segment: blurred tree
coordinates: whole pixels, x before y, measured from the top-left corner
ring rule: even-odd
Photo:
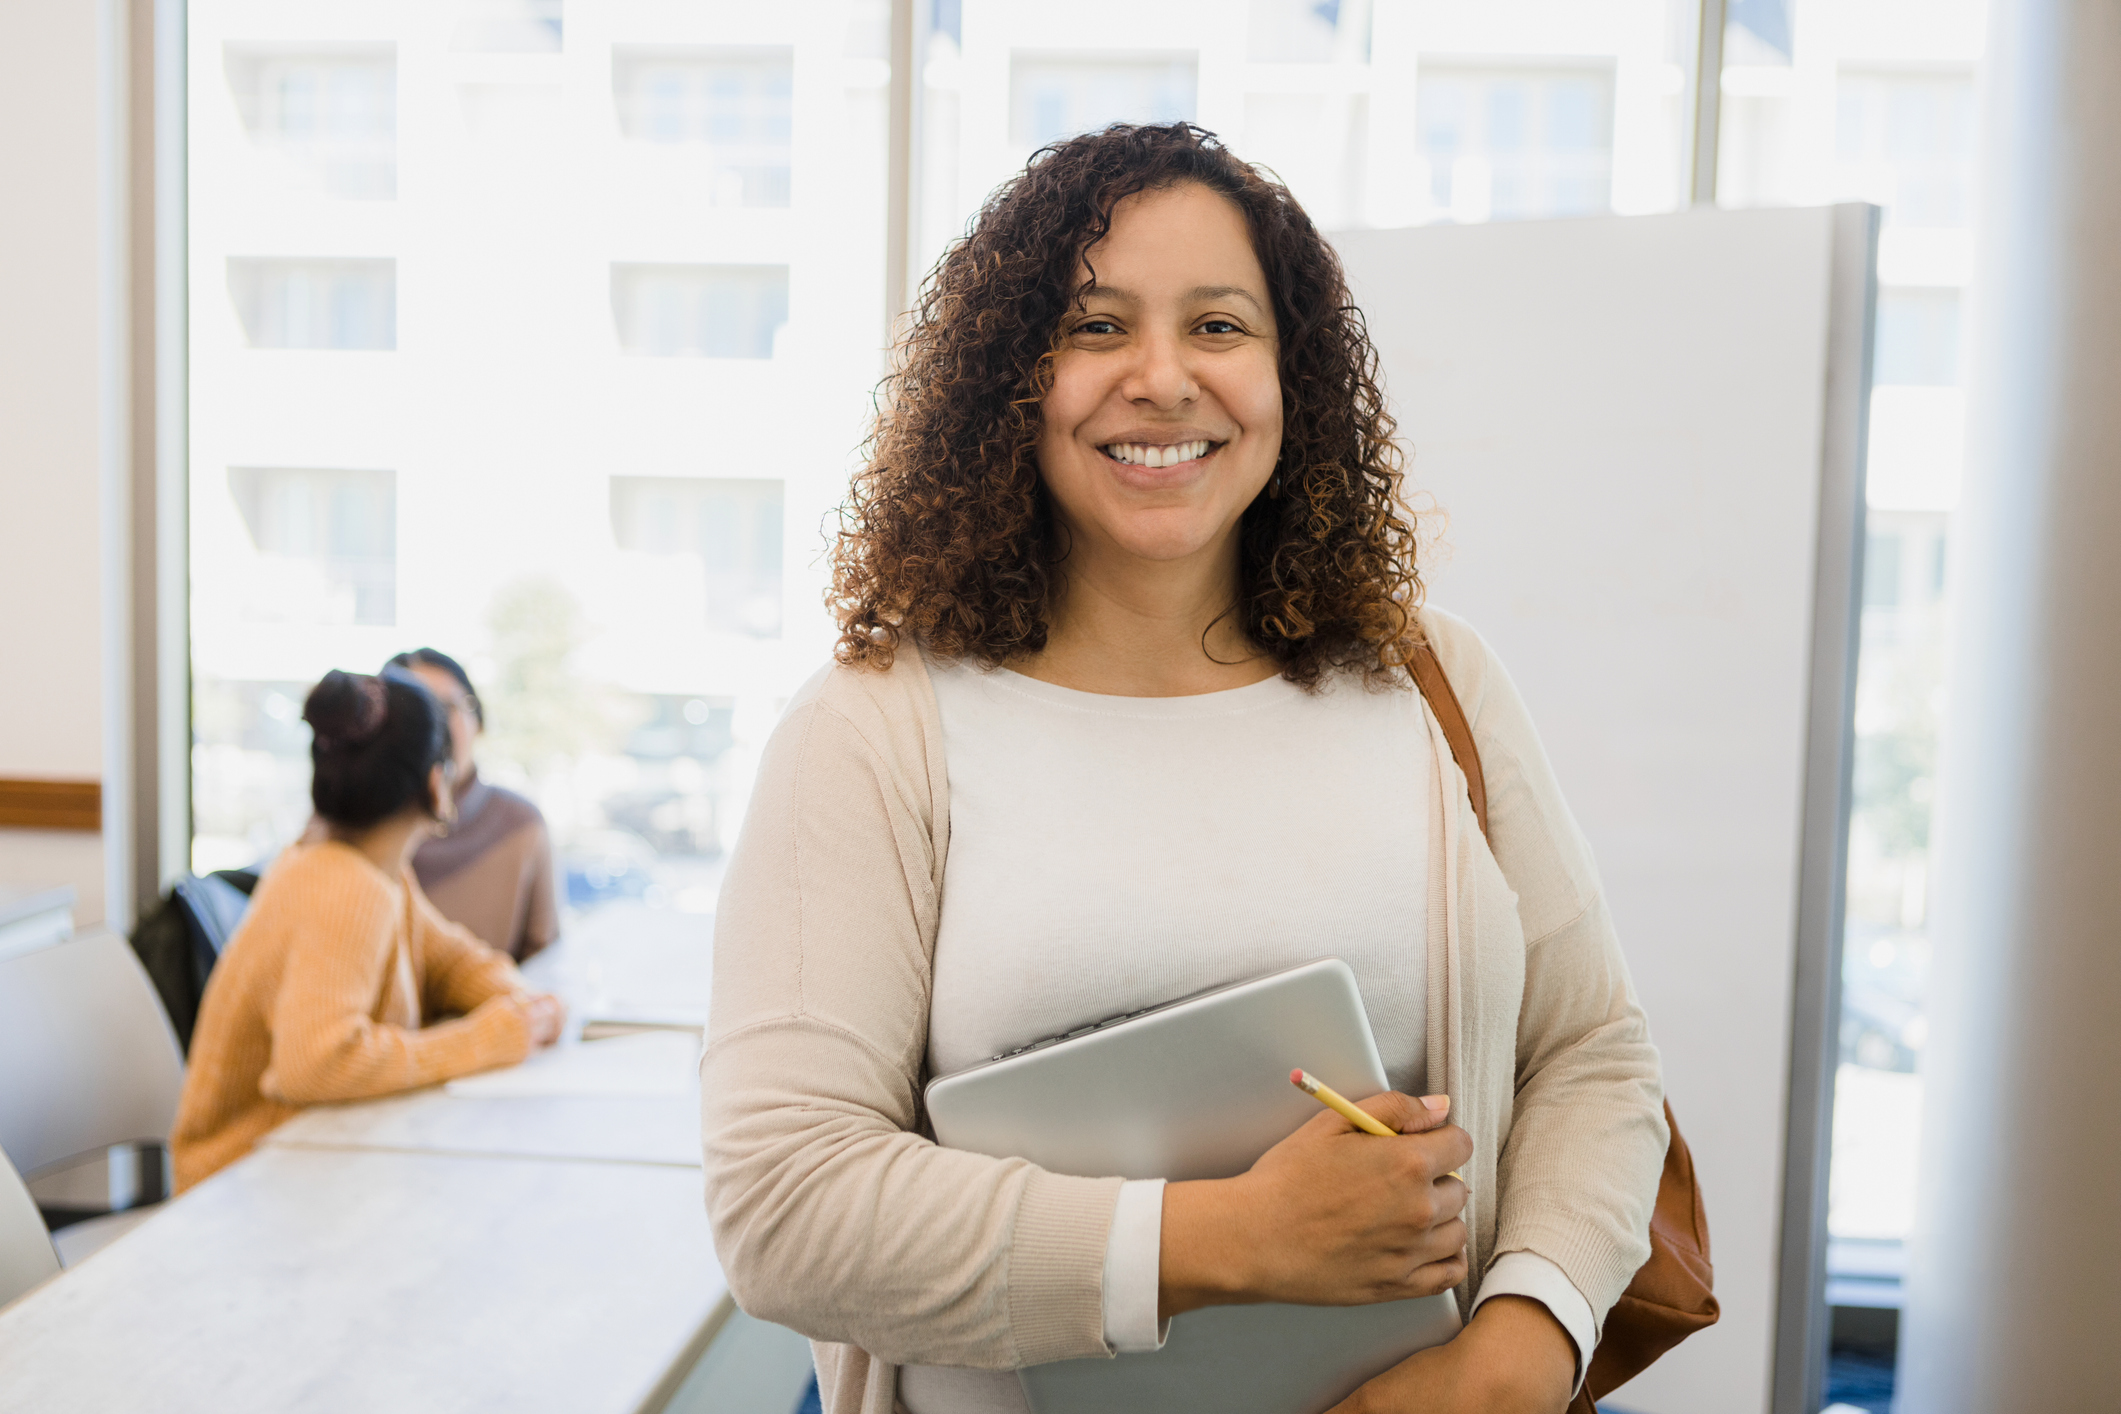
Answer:
[[[1887,676],[1883,698],[1885,719],[1877,729],[1857,735],[1853,780],[1854,812],[1874,835],[1884,856],[1899,859],[1924,856],[1928,851],[1940,720],[1941,644],[1927,639],[1891,655],[1880,653]]]
[[[579,604],[565,587],[550,578],[536,577],[514,582],[498,591],[488,614],[494,672],[481,690],[490,750],[534,774],[603,743],[611,734],[604,696],[572,666],[571,658],[587,636]]]

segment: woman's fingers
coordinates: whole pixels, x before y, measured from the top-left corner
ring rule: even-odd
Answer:
[[[1417,1267],[1406,1279],[1404,1295],[1409,1298],[1429,1296],[1452,1290],[1465,1281],[1468,1275],[1468,1259],[1462,1249],[1451,1256]]]
[[[1457,1125],[1446,1125],[1426,1133],[1403,1136],[1394,1142],[1410,1155],[1414,1170],[1425,1179],[1439,1179],[1460,1169],[1472,1158],[1473,1148],[1470,1136]]]
[[[1403,1135],[1424,1132],[1447,1122],[1450,1107],[1448,1097],[1440,1095],[1417,1098],[1392,1090],[1359,1101],[1357,1106]]]

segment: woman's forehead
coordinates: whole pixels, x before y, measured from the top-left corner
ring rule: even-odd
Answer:
[[[1129,303],[1174,299],[1191,302],[1241,298],[1265,313],[1266,279],[1244,215],[1232,201],[1195,182],[1132,194],[1115,206],[1109,233],[1086,250],[1079,274],[1087,283],[1083,296]]]

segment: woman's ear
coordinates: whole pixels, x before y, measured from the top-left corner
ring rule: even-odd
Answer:
[[[431,767],[428,779],[429,814],[435,820],[446,826],[454,821],[456,812],[451,782],[453,774],[450,761],[443,760]]]

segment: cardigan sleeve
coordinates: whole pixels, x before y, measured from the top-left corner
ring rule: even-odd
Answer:
[[[407,1028],[375,1020],[371,1012],[393,958],[399,903],[381,889],[341,886],[317,893],[307,918],[295,930],[271,1012],[271,1060],[260,1087],[270,1097],[297,1105],[368,1098],[394,1093],[522,1060],[530,1051],[529,1023],[520,1006],[507,996],[495,996],[462,1018],[423,1028]]]
[[[1441,658],[1471,722],[1487,786],[1490,846],[1524,930],[1524,974],[1515,1048],[1515,1092],[1498,1168],[1499,1212],[1493,1256],[1524,1250],[1554,1261],[1589,1302],[1601,1329],[1607,1313],[1649,1254],[1648,1230],[1669,1134],[1662,1113],[1661,1065],[1625,963],[1587,842],[1569,810],[1525,705],[1498,658],[1469,628],[1445,615],[1432,616]]]
[[[1102,1274],[1109,1226],[1122,1181],[1056,1176],[1025,1162],[943,1149],[918,1132],[939,870],[929,791],[906,726],[864,706],[866,689],[835,668],[793,705],[769,742],[717,910],[710,1029],[702,1064],[703,1142],[708,1207],[719,1259],[742,1309],[822,1341],[850,1343],[886,1361],[1000,1369],[1109,1352],[1103,1341]]]
[[[409,869],[402,883],[411,892],[414,951],[420,970],[423,1010],[429,1014],[469,1013],[491,999],[519,994],[527,989],[509,955],[480,941],[469,929],[444,918],[419,888]]]

